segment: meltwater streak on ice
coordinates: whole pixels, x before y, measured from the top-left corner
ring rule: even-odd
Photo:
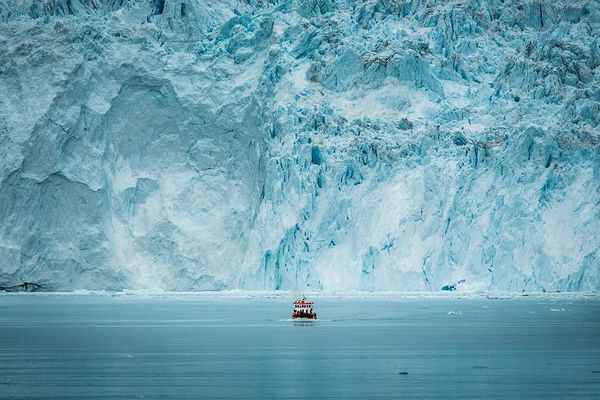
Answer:
[[[11,286],[25,281],[39,282],[58,290],[85,289],[219,290],[224,289],[408,290],[435,291],[464,280],[463,290],[554,291],[600,290],[600,40],[600,1],[559,0],[419,1],[283,0],[278,1],[146,0],[0,0],[0,285]]]
[[[600,353],[600,302],[596,299],[515,298],[511,300],[411,298],[340,299],[326,298],[318,299],[319,313],[324,319],[315,323],[301,324],[279,320],[287,316],[292,298],[177,297],[103,296],[11,296],[0,296],[0,397],[15,399],[61,398],[182,398],[307,399],[336,398],[353,399],[442,398],[471,399],[544,398],[592,399],[600,389]],[[462,314],[449,316],[450,310]]]

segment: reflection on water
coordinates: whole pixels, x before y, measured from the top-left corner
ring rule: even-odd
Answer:
[[[600,302],[593,298],[586,300],[525,298],[508,300],[502,299],[317,299],[318,321],[293,321],[288,319],[292,299],[171,298],[166,297],[48,296],[0,296],[0,398],[30,399],[39,398],[180,398],[211,399],[224,398],[279,399],[520,398],[597,398],[600,386]]]
[[[314,326],[317,322],[318,321],[309,321],[297,320],[293,320],[294,327],[295,326],[299,326],[310,327]]]

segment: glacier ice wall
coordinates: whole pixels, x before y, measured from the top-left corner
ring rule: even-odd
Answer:
[[[0,282],[39,281],[56,288],[210,290],[230,288],[344,290],[436,290],[459,281],[463,290],[600,290],[600,4],[595,1],[472,0],[439,2],[431,0],[0,0]]]

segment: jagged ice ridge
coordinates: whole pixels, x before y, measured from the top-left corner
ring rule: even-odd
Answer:
[[[0,285],[29,281],[42,282],[56,288],[204,290],[232,289],[333,290],[435,290],[461,281],[460,290],[557,291],[596,291],[600,289],[600,6],[597,1],[272,0],[0,0]]]

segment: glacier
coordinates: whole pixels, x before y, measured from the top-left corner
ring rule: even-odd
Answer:
[[[453,285],[462,291],[600,291],[600,5],[597,1],[451,0],[0,0],[0,285],[38,281],[56,289],[128,289],[197,290],[436,291]]]

